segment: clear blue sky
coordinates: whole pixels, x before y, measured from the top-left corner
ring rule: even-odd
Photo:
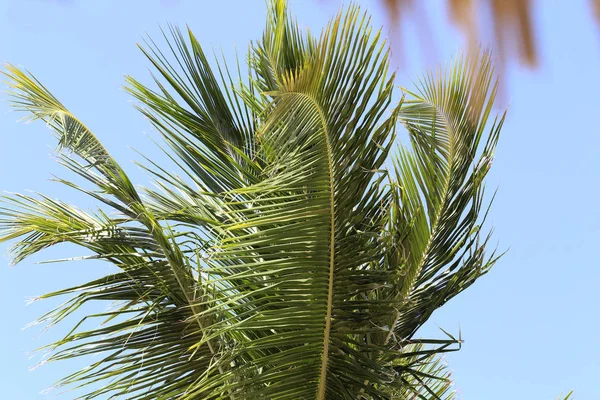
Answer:
[[[455,333],[460,326],[466,342],[462,351],[447,356],[462,400],[551,399],[573,388],[578,400],[600,399],[598,380],[600,373],[600,324],[598,305],[600,222],[600,132],[596,119],[600,114],[600,32],[592,23],[587,0],[545,0],[535,13],[536,34],[541,41],[541,68],[533,72],[511,64],[505,79],[505,102],[511,105],[488,186],[500,189],[490,217],[500,247],[511,249],[488,276],[433,315],[423,334],[439,334],[436,324]],[[36,74],[72,111],[88,124],[140,184],[148,181],[128,160],[139,159],[129,146],[151,155],[158,154],[147,135],[153,136],[149,125],[132,107],[129,97],[121,89],[125,73],[146,80],[148,64],[134,45],[147,33],[158,37],[160,23],[189,24],[204,46],[221,46],[231,61],[235,44],[243,55],[248,41],[260,36],[265,14],[264,0],[172,1],[2,0],[0,4],[0,60],[22,65]],[[39,327],[20,330],[53,304],[46,301],[25,307],[25,299],[105,273],[105,265],[92,263],[37,265],[33,262],[82,252],[65,247],[47,252],[14,268],[8,266],[8,257],[0,258],[0,303],[4,305],[0,328],[0,399],[23,400],[45,398],[40,392],[69,370],[85,363],[52,364],[28,371],[40,358],[28,359],[27,353],[63,333],[66,325],[39,336]],[[51,174],[65,174],[51,157],[54,141],[42,124],[28,125],[14,123],[19,116],[0,103],[0,189],[7,191],[38,191],[86,205],[86,200],[49,181]],[[427,0],[424,6],[431,10],[429,24],[436,49],[421,50],[428,42],[419,38],[415,20],[409,16],[403,34],[403,48],[398,84],[409,86],[424,68],[451,57],[463,45],[456,32],[446,22],[440,0]],[[317,32],[340,5],[338,0],[290,0],[291,7],[302,24]],[[373,12],[375,25],[388,25],[380,9],[369,1],[358,1]],[[69,392],[60,398],[73,398]]]

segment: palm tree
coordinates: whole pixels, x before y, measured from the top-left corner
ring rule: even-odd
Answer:
[[[27,112],[30,120],[43,120],[58,139],[58,161],[89,184],[79,184],[62,178],[56,181],[92,197],[99,205],[93,213],[42,195],[34,197],[18,194],[5,197],[0,212],[0,241],[14,241],[11,252],[15,263],[58,243],[72,243],[90,251],[86,259],[103,260],[116,266],[115,273],[40,297],[71,296],[64,303],[39,319],[52,326],[90,302],[114,302],[112,309],[84,317],[101,322],[91,330],[78,323],[64,338],[44,348],[51,351],[50,361],[97,355],[91,365],[62,379],[56,385],[87,388],[83,400],[104,396],[122,399],[454,399],[441,354],[459,349],[462,339],[448,333],[429,340],[415,335],[433,312],[485,274],[499,257],[485,251],[490,237],[481,226],[485,218],[484,179],[491,165],[504,114],[489,121],[497,88],[489,55],[456,61],[452,67],[426,76],[400,99],[388,66],[388,48],[356,5],[340,12],[317,38],[301,31],[286,11],[286,1],[272,1],[263,38],[250,46],[247,77],[234,78],[224,63],[213,69],[193,33],[171,27],[166,54],[150,41],[141,49],[157,71],[151,87],[127,77],[127,89],[167,144],[164,150],[180,169],[177,174],[147,158],[145,168],[155,179],[156,189],[136,187],[91,131],[28,72],[8,64],[7,71],[14,108]],[[410,147],[396,145],[397,123],[402,123],[410,134]]]

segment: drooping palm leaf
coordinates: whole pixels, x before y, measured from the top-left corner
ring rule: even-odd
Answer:
[[[15,106],[48,123],[58,137],[61,163],[96,187],[91,190],[66,180],[58,180],[97,199],[101,206],[94,214],[46,197],[9,196],[0,212],[0,241],[16,240],[13,250],[15,262],[57,243],[70,242],[92,251],[89,258],[106,260],[122,272],[44,296],[74,296],[41,319],[54,325],[90,300],[117,301],[114,310],[90,316],[105,323],[90,331],[78,326],[51,347],[53,360],[100,353],[100,361],[61,380],[60,385],[91,385],[86,399],[102,396],[132,399],[215,399],[219,398],[320,399],[453,398],[448,378],[437,356],[460,346],[461,338],[421,339],[414,336],[430,314],[485,273],[497,258],[484,255],[488,236],[480,233],[483,179],[488,170],[503,117],[486,134],[486,124],[495,92],[488,55],[475,62],[459,62],[444,75],[427,77],[407,102],[394,104],[394,75],[388,74],[388,51],[378,32],[372,32],[367,16],[354,5],[338,14],[318,38],[302,33],[288,13],[285,1],[272,2],[263,39],[253,44],[248,56],[249,76],[238,82],[223,63],[211,66],[194,34],[173,28],[164,53],[151,40],[143,50],[158,72],[151,87],[129,77],[128,90],[165,141],[165,151],[180,170],[174,173],[148,159],[144,167],[155,177],[157,189],[138,191],[95,136],[31,75],[8,65]],[[397,123],[405,123],[412,139],[412,151],[400,147],[388,174],[386,163],[394,146]]]

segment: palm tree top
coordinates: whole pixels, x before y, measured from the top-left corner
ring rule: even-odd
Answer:
[[[484,179],[490,167],[504,116],[490,118],[497,86],[488,52],[467,60],[459,59],[448,69],[424,76],[415,89],[396,102],[395,74],[389,72],[388,48],[359,7],[353,4],[338,13],[318,37],[300,30],[289,14],[285,0],[271,1],[264,36],[249,47],[247,76],[235,76],[224,63],[213,68],[192,31],[171,27],[165,35],[165,52],[151,41],[140,47],[156,71],[150,86],[129,76],[126,88],[164,141],[164,151],[179,167],[176,173],[148,160],[145,168],[155,179],[155,189],[136,187],[94,134],[29,73],[9,64],[7,70],[14,108],[45,122],[57,138],[60,163],[87,182],[87,187],[62,178],[59,182],[93,197],[99,204],[93,213],[45,196],[6,196],[0,209],[0,241],[13,241],[11,252],[15,263],[57,243],[72,243],[90,251],[86,259],[101,259],[118,267],[118,272],[41,297],[69,296],[69,300],[39,319],[53,326],[88,302],[115,302],[113,309],[85,317],[103,322],[91,330],[78,324],[62,339],[48,346],[51,361],[99,354],[88,368],[70,374],[56,385],[88,388],[80,398],[169,399],[316,399],[454,398],[448,374],[438,356],[461,346],[460,335],[425,340],[415,335],[432,313],[487,272],[499,257],[486,249],[490,236],[482,227],[485,217]],[[410,146],[398,145],[395,134],[400,123],[409,131]]]

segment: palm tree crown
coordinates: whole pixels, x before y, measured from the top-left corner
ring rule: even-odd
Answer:
[[[100,354],[91,365],[62,379],[58,384],[89,387],[83,398],[164,399],[381,399],[454,398],[439,353],[456,350],[462,341],[449,334],[441,339],[419,339],[414,335],[436,309],[473,283],[492,266],[498,257],[484,252],[490,235],[482,231],[484,186],[504,115],[488,123],[496,90],[489,54],[458,61],[450,68],[424,77],[414,92],[405,90],[406,100],[397,101],[393,74],[388,73],[388,48],[356,5],[339,12],[318,38],[301,31],[286,11],[286,1],[272,1],[263,37],[249,47],[247,77],[234,77],[223,63],[213,69],[193,33],[171,28],[165,54],[151,40],[142,50],[157,71],[151,87],[127,77],[127,88],[166,143],[165,151],[180,169],[176,174],[149,160],[144,168],[155,177],[156,189],[137,188],[92,132],[29,73],[10,65],[6,67],[15,107],[48,124],[58,140],[59,162],[89,183],[91,188],[64,179],[58,181],[93,197],[100,205],[93,213],[45,196],[10,195],[0,209],[0,241],[14,241],[11,250],[15,263],[47,247],[66,241],[89,250],[89,259],[102,259],[119,268],[111,275],[41,297],[70,296],[64,304],[40,318],[53,326],[89,301],[115,302],[116,308],[86,317],[103,322],[89,331],[78,324],[63,339],[48,346],[53,360]],[[408,129],[411,147],[397,146],[395,136],[399,121]]]

